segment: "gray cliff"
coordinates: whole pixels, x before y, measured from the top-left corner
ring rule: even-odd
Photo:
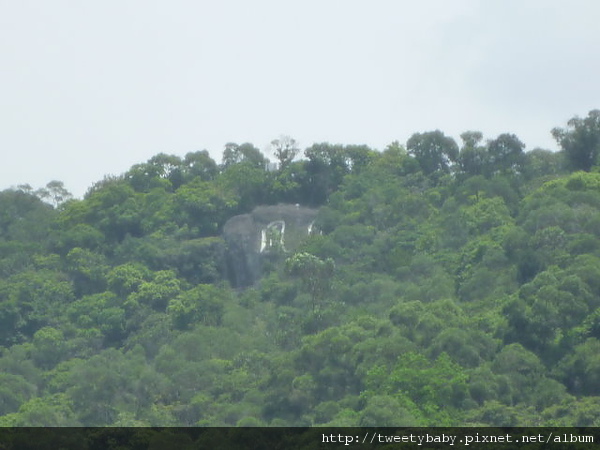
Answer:
[[[244,287],[251,286],[260,278],[264,261],[268,258],[273,258],[293,252],[301,241],[316,231],[313,226],[317,213],[316,209],[305,208],[298,205],[281,204],[274,206],[260,206],[254,209],[251,213],[232,217],[226,223],[223,230],[223,236],[226,243],[226,265],[228,277],[233,287]]]

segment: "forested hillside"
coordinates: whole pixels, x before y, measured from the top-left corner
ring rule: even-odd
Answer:
[[[274,140],[272,164],[253,144],[227,144],[219,164],[204,150],[180,157],[162,154],[94,184],[82,200],[71,199],[60,181],[37,191],[26,185],[0,193],[0,424],[6,426],[459,426],[600,426],[600,169],[600,110],[551,130],[562,151],[530,150],[512,133],[487,138],[476,132],[464,132],[459,143],[439,131],[416,133],[404,145],[394,142],[381,152],[364,146],[317,144],[301,151],[291,138]],[[263,205],[291,204],[318,210],[314,231],[292,250],[273,251],[262,264],[259,280],[248,286],[236,286],[226,262],[228,247],[222,231],[227,220]]]

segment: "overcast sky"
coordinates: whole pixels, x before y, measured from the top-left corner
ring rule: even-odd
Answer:
[[[219,162],[225,142],[250,142],[265,151],[270,141],[284,134],[295,138],[303,149],[315,142],[366,144],[380,150],[395,139],[404,144],[412,133],[439,129],[459,140],[460,132],[480,129],[488,139],[504,132],[515,133],[530,148],[557,149],[549,130],[600,107],[600,2],[596,0],[443,0],[437,1],[371,0],[236,1],[168,0],[0,0],[0,190],[28,182],[36,189],[57,178],[75,195],[82,196],[90,185],[107,174],[119,174],[161,152],[182,156],[191,151],[206,149]]]

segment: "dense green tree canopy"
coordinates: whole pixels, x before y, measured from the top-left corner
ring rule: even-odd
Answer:
[[[276,170],[253,144],[226,144],[221,165],[204,150],[178,155],[160,154],[122,174],[96,182],[82,199],[72,199],[61,182],[53,181],[40,190],[27,185],[0,192],[0,424],[11,426],[459,426],[599,426],[600,315],[600,174],[596,169],[599,145],[598,110],[583,119],[575,118],[553,132],[563,150],[555,153],[539,148],[525,153],[525,144],[509,132],[488,140],[478,131],[463,132],[461,148],[440,130],[412,135],[404,148],[397,140],[380,152],[362,145],[315,143],[302,151],[292,137],[274,140]],[[283,226],[268,238],[281,244],[262,254],[248,229],[234,242],[225,233],[231,223],[245,223],[257,206],[284,204],[291,210],[312,206],[310,231],[284,242]],[[230,258],[236,247],[251,249],[244,256],[258,264],[257,275],[243,288],[235,288]],[[202,433],[202,444],[213,444],[214,435]]]

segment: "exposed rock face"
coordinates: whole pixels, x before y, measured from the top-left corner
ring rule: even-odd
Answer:
[[[281,204],[276,206],[261,206],[254,209],[251,213],[233,217],[224,225],[223,236],[227,244],[226,261],[228,277],[233,287],[246,287],[251,285],[260,278],[263,259],[269,255],[292,252],[302,240],[315,231],[313,224],[317,213],[316,209],[305,208],[298,205]]]

